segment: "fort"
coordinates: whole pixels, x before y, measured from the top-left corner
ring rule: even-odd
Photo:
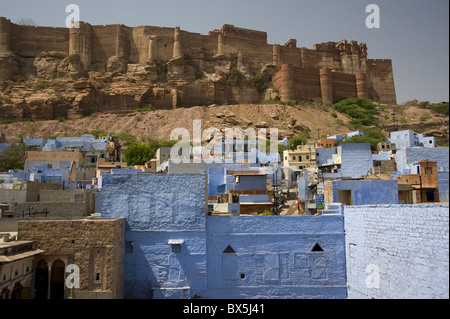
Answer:
[[[5,101],[0,102],[0,109],[6,118],[34,117],[39,118],[45,117],[90,115],[95,112],[130,109],[149,106],[159,109],[217,104],[255,104],[264,99],[297,100],[311,100],[320,99],[325,103],[332,103],[343,98],[358,97],[367,98],[387,104],[396,104],[396,98],[392,64],[391,60],[367,59],[367,44],[346,40],[316,44],[312,49],[297,46],[297,40],[291,38],[283,45],[267,43],[267,32],[245,29],[226,24],[219,30],[214,30],[205,35],[184,31],[178,27],[172,28],[149,26],[129,27],[122,25],[94,26],[81,21],[78,28],[61,28],[28,26],[15,24],[0,16],[0,80],[17,82],[32,78],[52,80],[64,80],[85,83],[74,87],[78,93],[63,101],[53,101],[44,105],[45,112],[38,113],[29,102],[18,103],[21,110],[12,112]],[[113,83],[119,80],[130,83],[131,90],[124,92],[114,89]],[[92,84],[93,80],[108,82],[103,90]],[[257,85],[255,78],[258,73],[262,85]]]

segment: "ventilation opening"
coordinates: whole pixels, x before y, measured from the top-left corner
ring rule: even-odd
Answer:
[[[319,245],[321,244],[316,243],[311,250],[311,252],[324,252],[324,249]]]
[[[233,248],[232,248],[229,244],[223,252],[224,253],[236,253]]]

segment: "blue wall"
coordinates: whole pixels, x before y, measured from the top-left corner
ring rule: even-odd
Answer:
[[[103,174],[103,181],[101,214],[105,217],[121,217],[126,218],[125,242],[126,250],[124,264],[124,294],[126,298],[190,298],[197,294],[204,296],[205,283],[206,211],[206,191],[205,182],[206,178],[204,174],[191,175],[187,174],[173,175],[148,174],[136,175],[117,175]],[[180,253],[173,252],[168,240],[184,239]]]
[[[101,214],[105,217],[121,217],[126,218],[124,276],[125,298],[192,298],[196,296],[206,298],[267,298],[269,294],[273,298],[346,298],[345,259],[343,216],[256,216],[246,217],[206,216],[206,178],[204,174],[162,175],[158,174],[120,175],[104,174],[103,181]],[[309,252],[316,243],[323,247],[323,252]],[[223,253],[229,244],[234,252]],[[174,240],[183,241],[178,246],[169,243]]]
[[[438,180],[439,192],[439,196],[440,202],[449,202],[449,172],[438,172]]]
[[[341,298],[346,298],[346,285],[343,216],[257,216],[240,217],[208,216],[207,224],[207,298],[238,298],[242,299],[255,298]],[[323,248],[323,252],[310,252],[317,242]],[[229,245],[235,253],[225,252]]]
[[[339,149],[340,147],[342,156],[341,173],[341,177],[351,177],[353,178],[368,174],[372,166],[373,168],[373,158],[371,150],[371,147],[369,143],[347,143],[346,144],[342,144],[337,148]]]
[[[385,204],[398,204],[398,182],[395,180],[340,180],[332,182],[333,190],[333,202],[338,204],[338,190],[351,190],[352,205],[362,205]]]
[[[396,155],[397,159],[397,170],[401,171],[409,168],[409,164],[422,160],[437,161],[437,171],[449,171],[449,147],[437,147],[435,148],[409,148],[398,150]]]
[[[373,160],[374,158],[371,149],[370,143],[346,143],[340,144],[337,148],[337,154],[341,156],[341,167],[337,173],[324,173],[324,178],[343,178],[341,177],[355,178],[360,177],[364,175],[368,175],[372,166],[373,168]]]

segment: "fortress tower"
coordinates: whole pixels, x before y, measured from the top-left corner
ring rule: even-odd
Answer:
[[[79,56],[84,68],[84,71],[88,69],[91,63],[91,52],[92,48],[91,39],[91,26],[88,24],[80,21],[78,29],[74,23],[73,23],[70,29],[69,42],[69,55],[77,55]]]
[[[334,103],[333,102],[333,97],[332,78],[332,74],[330,69],[328,68],[321,68],[320,71],[320,83],[322,100],[324,104]]]
[[[315,44],[313,49],[304,48],[294,39],[290,39],[284,44],[268,44],[266,32],[241,28],[227,24],[204,35],[181,30],[178,26],[174,28],[151,26],[128,27],[123,25],[92,26],[88,23],[80,22],[79,28],[53,28],[16,25],[5,18],[0,18],[0,78],[5,80],[36,73],[28,68],[44,56],[49,56],[49,52],[59,57],[76,55],[80,58],[86,76],[91,72],[106,72],[113,78],[120,75],[148,82],[151,89],[140,102],[134,96],[130,97],[132,108],[140,106],[132,103],[143,103],[161,108],[172,108],[175,104],[180,107],[225,103],[259,103],[268,93],[258,91],[253,80],[254,74],[263,73],[270,87],[277,89],[282,100],[312,100],[321,99],[325,103],[333,103],[343,98],[360,97],[386,103],[396,103],[392,60],[367,59],[367,44],[344,40]],[[239,81],[229,81],[229,75],[234,67],[240,68],[242,76]],[[176,92],[176,104],[173,98]],[[19,57],[23,63],[18,63]],[[116,104],[111,102],[111,108]]]
[[[10,20],[6,19],[7,18],[0,17],[0,53],[5,52],[11,52],[10,46],[11,34],[11,24]]]

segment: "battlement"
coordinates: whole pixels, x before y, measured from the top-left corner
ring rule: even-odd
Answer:
[[[367,59],[367,63],[376,64],[392,64],[392,59]]]
[[[335,53],[340,53],[345,52],[351,54],[367,55],[367,47],[365,43],[359,43],[359,45],[357,41],[351,41],[349,42],[345,39],[339,42],[332,42],[332,41],[324,43],[314,44],[314,50],[317,51]]]
[[[265,73],[268,81],[283,83],[285,95],[294,99],[312,99],[327,95],[326,100],[343,96],[368,95],[375,100],[395,101],[395,95],[391,59],[367,59],[367,47],[365,43],[345,40],[315,44],[313,49],[297,48],[297,39],[290,39],[284,44],[267,44],[267,32],[237,27],[227,23],[205,35],[185,31],[178,27],[173,28],[153,26],[129,27],[121,24],[103,25],[92,25],[86,22],[80,22],[80,28],[62,28],[23,26],[12,23],[8,19],[0,17],[0,52],[7,58],[0,56],[0,79],[23,78],[31,75],[64,77],[71,73],[76,78],[86,76],[91,72],[107,73],[141,78],[155,85],[184,85],[179,92],[166,96],[171,104],[204,105],[208,103],[257,101],[262,99],[263,92],[256,93],[252,78],[258,72]],[[233,68],[239,68],[248,88],[231,87],[227,76]],[[319,71],[326,67],[332,74],[332,78],[326,73],[321,82]],[[366,74],[366,78],[358,75],[358,88],[356,82],[356,74]],[[19,66],[16,57],[23,59]],[[370,89],[367,94],[366,80]],[[252,94],[242,94],[245,90]],[[298,90],[299,83],[303,86]],[[278,78],[274,75],[279,72]],[[321,94],[321,85],[324,89]]]
[[[260,42],[267,43],[267,33],[265,32],[254,30],[236,27],[234,25],[224,24],[220,31],[224,36],[242,39],[243,39]]]

